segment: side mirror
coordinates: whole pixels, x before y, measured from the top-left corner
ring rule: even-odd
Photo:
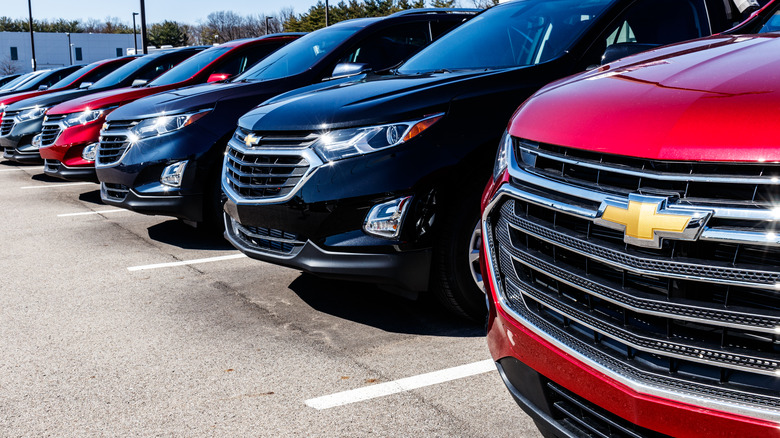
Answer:
[[[38,88],[39,91],[47,90],[49,87],[46,85],[40,85]]]
[[[223,81],[231,77],[232,77],[232,75],[228,73],[213,73],[207,78],[207,83],[222,81]]]
[[[372,71],[368,64],[360,63],[340,63],[335,66],[330,78],[331,79],[343,77],[365,73]]]
[[[617,43],[607,47],[603,55],[601,62],[602,65],[615,61],[624,57],[642,52],[659,46],[658,44],[636,43]]]
[[[142,87],[148,83],[148,80],[142,79],[136,79],[132,82],[131,87],[135,88]]]
[[[78,89],[84,89],[89,88],[92,84],[93,86],[93,82],[83,82],[79,84]]]

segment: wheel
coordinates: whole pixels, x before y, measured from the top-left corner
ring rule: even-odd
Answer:
[[[480,322],[484,321],[488,314],[479,260],[482,243],[478,202],[464,204],[472,207],[464,209],[462,205],[449,210],[439,231],[434,250],[432,281],[432,288],[437,299],[450,313]]]

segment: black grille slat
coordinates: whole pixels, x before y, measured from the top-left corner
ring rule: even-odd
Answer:
[[[46,116],[42,127],[41,138],[41,147],[50,146],[55,143],[62,131],[60,123],[67,115],[61,114],[63,115],[56,115]]]
[[[130,188],[124,185],[112,183],[102,183],[101,188],[102,193],[108,198],[115,201],[124,201],[129,193]]]
[[[5,136],[9,135],[15,124],[15,119],[16,115],[20,113],[20,111],[7,111],[3,113],[2,122],[0,122],[0,136]]]
[[[289,255],[299,251],[303,246],[305,242],[300,240],[298,235],[281,230],[262,227],[257,227],[241,225],[232,218],[228,218],[232,225],[234,234],[247,245],[256,251],[269,252],[286,255]]]

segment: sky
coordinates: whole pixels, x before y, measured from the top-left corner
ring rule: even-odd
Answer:
[[[170,20],[191,24],[205,21],[209,13],[222,10],[233,11],[241,15],[262,14],[273,16],[282,8],[293,7],[295,14],[305,13],[318,0],[145,0],[145,6],[148,24]],[[85,21],[91,18],[102,20],[109,16],[116,17],[128,25],[132,25],[132,12],[140,12],[140,0],[31,0],[33,18],[53,20],[60,18]],[[0,0],[0,16],[7,16],[13,18],[28,18],[28,0]],[[140,27],[140,17],[136,18]],[[331,0],[334,4],[338,0]]]

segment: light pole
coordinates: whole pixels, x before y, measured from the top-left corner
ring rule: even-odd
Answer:
[[[31,58],[32,70],[35,71],[37,66],[36,63],[35,48],[34,44],[33,27],[33,22],[31,4],[31,0],[28,0],[29,22],[29,28],[31,44],[32,60]]]
[[[329,7],[328,0],[325,0],[325,26],[328,27],[329,25]]]
[[[134,46],[134,52],[137,56],[138,52],[137,47],[136,24],[136,16],[140,14],[136,12],[132,12],[133,26]]]
[[[270,33],[269,30],[269,20],[274,18],[272,17],[266,16],[265,18],[266,30],[265,34],[267,35]]]
[[[69,55],[70,65],[73,65],[72,52],[71,36],[69,32],[66,32],[66,35],[68,39]]]
[[[140,8],[141,24],[141,28],[143,52],[144,54],[148,54],[148,48],[147,50],[148,45],[147,34],[146,23],[145,4],[145,0],[140,0]]]

